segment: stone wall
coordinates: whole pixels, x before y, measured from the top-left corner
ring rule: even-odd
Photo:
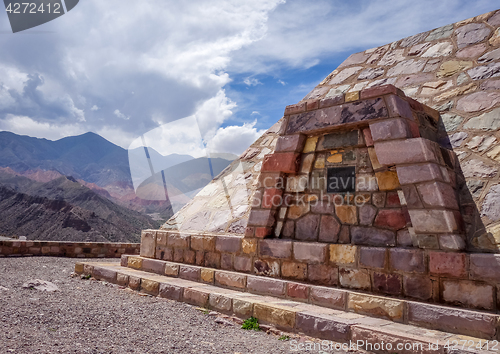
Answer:
[[[107,243],[85,242],[68,242],[46,241],[30,241],[6,240],[0,242],[0,257],[5,256],[50,256],[76,258],[118,258],[125,254],[139,254],[140,248],[140,243]]]
[[[460,187],[460,205],[469,207],[469,212],[465,215],[468,237],[477,249],[497,252],[500,245],[500,48],[500,10],[419,34],[376,48],[353,54],[305,97],[302,104],[322,98],[333,98],[343,93],[354,96],[360,90],[391,83],[404,91],[406,95],[439,111],[442,117],[442,138],[449,143],[459,157],[461,168],[467,182]]]
[[[147,230],[142,233],[141,256],[217,269],[227,270],[277,279],[284,279],[306,283],[331,287],[366,291],[375,294],[436,303],[440,303],[497,312],[500,308],[500,254],[469,254],[461,252],[445,252],[437,250],[429,250],[392,247],[377,247],[348,244],[332,244],[275,239],[248,238],[195,233],[189,234],[159,230]]]

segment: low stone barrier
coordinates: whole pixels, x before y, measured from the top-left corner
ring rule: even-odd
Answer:
[[[0,257],[9,256],[50,256],[74,258],[119,258],[124,254],[139,254],[140,250],[140,243],[116,243],[86,242],[70,242],[48,241],[31,241],[7,240],[5,241],[0,241]]]

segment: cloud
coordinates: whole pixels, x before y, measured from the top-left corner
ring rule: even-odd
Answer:
[[[208,145],[209,151],[217,153],[231,153],[237,155],[241,154],[245,150],[266,131],[255,129],[256,121],[250,123],[246,123],[242,126],[228,126],[224,128],[219,128],[214,136]]]
[[[131,117],[126,116],[117,109],[112,113],[119,118],[126,120],[129,120],[130,118]]]
[[[97,105],[93,105],[91,108],[91,111],[95,111],[99,110],[99,107]]]
[[[253,86],[262,85],[262,83],[257,79],[249,77],[248,77],[244,79],[244,83],[248,86]]]
[[[17,116],[8,114],[6,118],[0,121],[0,130],[10,131],[17,134],[30,136],[40,138],[45,138],[51,140],[56,140],[68,136],[80,135],[86,132],[85,128],[79,125],[73,124],[69,124],[59,125],[46,122],[38,122],[26,116]]]
[[[281,80],[276,81],[283,86],[285,86],[287,83]]]

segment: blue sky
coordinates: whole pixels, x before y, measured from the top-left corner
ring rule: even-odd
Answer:
[[[179,119],[195,115],[202,133],[211,143],[215,151],[240,153],[262,133],[281,117],[285,106],[299,101],[350,54],[500,8],[497,0],[460,1],[456,0],[436,0],[313,1],[255,0],[249,1],[215,0],[168,1],[164,0],[82,0],[71,12],[47,24],[16,34],[11,34],[6,12],[0,10],[0,129],[54,140],[66,136],[92,131],[125,148],[142,135],[152,130],[151,139],[162,154],[177,153],[198,154],[200,147],[192,142],[200,137],[191,124],[181,125]]]

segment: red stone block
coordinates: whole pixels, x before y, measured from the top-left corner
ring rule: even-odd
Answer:
[[[235,253],[240,251],[241,244],[242,240],[240,237],[222,236],[217,236],[216,239],[215,249],[220,252],[224,252]]]
[[[234,269],[237,271],[246,272],[250,272],[252,269],[252,259],[251,257],[239,256],[235,256],[234,259]]]
[[[220,253],[212,252],[207,252],[205,255],[205,267],[216,268],[220,268]]]
[[[500,254],[470,254],[470,260],[471,278],[478,280],[483,280],[488,281],[492,280],[496,282],[500,279]]]
[[[441,163],[442,157],[438,156],[435,148],[437,144],[424,138],[412,138],[414,139],[399,140],[378,142],[374,144],[376,154],[380,164],[391,166],[389,165],[426,162],[436,162]]]
[[[299,103],[292,105],[287,106],[285,109],[284,115],[289,115],[304,112],[306,111],[306,102],[299,102]]]
[[[324,263],[326,260],[326,258],[328,244],[314,243],[296,242],[293,249],[293,253],[295,260],[302,262],[311,263]]]
[[[386,294],[393,295],[400,295],[402,292],[401,278],[399,275],[395,274],[373,273],[373,278],[373,287],[372,285],[373,290]]]
[[[429,183],[419,184],[417,188],[422,198],[422,200],[427,207],[441,207],[453,209],[458,209],[458,204],[455,191],[450,185],[442,182],[427,182]]]
[[[360,256],[359,261],[361,266],[376,268],[384,268],[385,266],[386,252],[386,248],[378,247],[374,248],[368,247],[360,247]]]
[[[374,225],[380,227],[386,228],[390,228],[396,230],[403,229],[406,225],[406,220],[401,210],[399,209],[383,209],[385,210],[380,210],[375,220]]]
[[[292,135],[287,135],[279,137],[276,145],[275,152],[300,152],[303,150],[305,141],[307,136],[303,134],[294,134]]]
[[[406,123],[410,131],[411,135],[411,137],[416,138],[421,136],[420,133],[419,127],[417,123],[409,121],[406,121]]]
[[[261,240],[259,246],[259,254],[262,256],[266,256],[276,258],[291,258],[292,252],[292,242],[283,240]]]
[[[416,111],[424,111],[423,105],[419,102],[409,97],[406,98],[406,99],[412,109]]]
[[[425,264],[424,252],[421,250],[417,250],[396,248],[392,248],[390,251],[390,265],[391,269],[398,271],[424,273],[426,269]]]
[[[453,277],[464,278],[467,276],[466,263],[467,261],[466,254],[462,253],[433,252],[432,252],[429,252],[429,269],[430,273],[434,274],[443,275],[447,275]]]
[[[394,95],[390,95],[386,97],[387,106],[389,113],[389,117],[401,117],[413,120],[415,119],[413,113],[409,104],[403,99]]]
[[[285,186],[285,180],[282,173],[278,172],[273,172],[275,173],[269,172],[261,172],[260,176],[259,177],[259,182],[258,187],[261,188],[274,188],[283,189]]]
[[[264,190],[264,193],[262,201],[262,208],[271,209],[280,207],[282,203],[282,197],[283,191],[282,189],[272,188],[268,188]]]
[[[287,295],[290,297],[300,299],[307,299],[309,294],[309,286],[303,284],[293,283],[288,283],[287,290]]]
[[[383,85],[381,86],[376,86],[366,89],[361,90],[360,93],[360,98],[363,99],[371,98],[388,94],[403,95],[405,94],[400,90],[392,85]]]
[[[394,191],[390,191],[392,192],[388,192],[386,196],[386,207],[400,207],[401,205],[398,193]]]
[[[254,233],[255,229],[256,228],[252,227],[247,226],[245,230],[245,237],[250,238],[254,237]]]
[[[269,227],[257,227],[255,230],[255,237],[260,238],[265,238],[272,235],[272,233],[273,229]]]
[[[363,128],[363,133],[365,141],[367,147],[372,147],[374,143],[373,144],[373,139],[370,128],[365,128],[364,130]]]
[[[335,286],[338,285],[338,268],[330,266],[323,264],[308,264],[308,279],[311,283],[315,284]]]
[[[374,142],[387,140],[402,139],[411,137],[411,132],[404,119],[397,118],[395,119],[389,119],[370,124],[370,129],[372,136]]]
[[[293,173],[297,173],[299,169],[300,163],[300,153],[287,152],[285,153],[277,153],[266,155],[263,162],[262,169],[263,172],[274,172]]]
[[[232,254],[223,253],[222,255],[221,253],[221,264],[220,268],[226,270],[233,270],[233,263]]]
[[[347,301],[347,292],[343,290],[324,287],[316,286],[310,286],[310,293],[311,303],[316,305],[343,310],[345,310],[346,305]]]
[[[428,277],[420,276],[405,276],[403,280],[404,295],[414,298],[426,301],[431,299],[433,294],[432,293],[432,281]]]
[[[195,267],[186,265],[181,265],[179,269],[179,278],[186,279],[186,280],[199,281],[201,269],[199,267]]]
[[[306,102],[306,110],[309,111],[314,110],[319,108],[319,100],[317,99],[315,100],[310,100]]]
[[[319,108],[325,108],[344,103],[344,96],[345,95],[342,94],[332,97],[325,98],[320,100],[319,104]]]
[[[247,288],[249,292],[261,294],[266,294],[274,296],[283,297],[285,293],[286,282],[282,281],[282,280],[266,278],[254,276],[247,276]]]
[[[408,166],[397,166],[398,179],[402,185],[428,181],[444,181],[442,173],[439,165],[432,163],[426,163],[424,164]]]

